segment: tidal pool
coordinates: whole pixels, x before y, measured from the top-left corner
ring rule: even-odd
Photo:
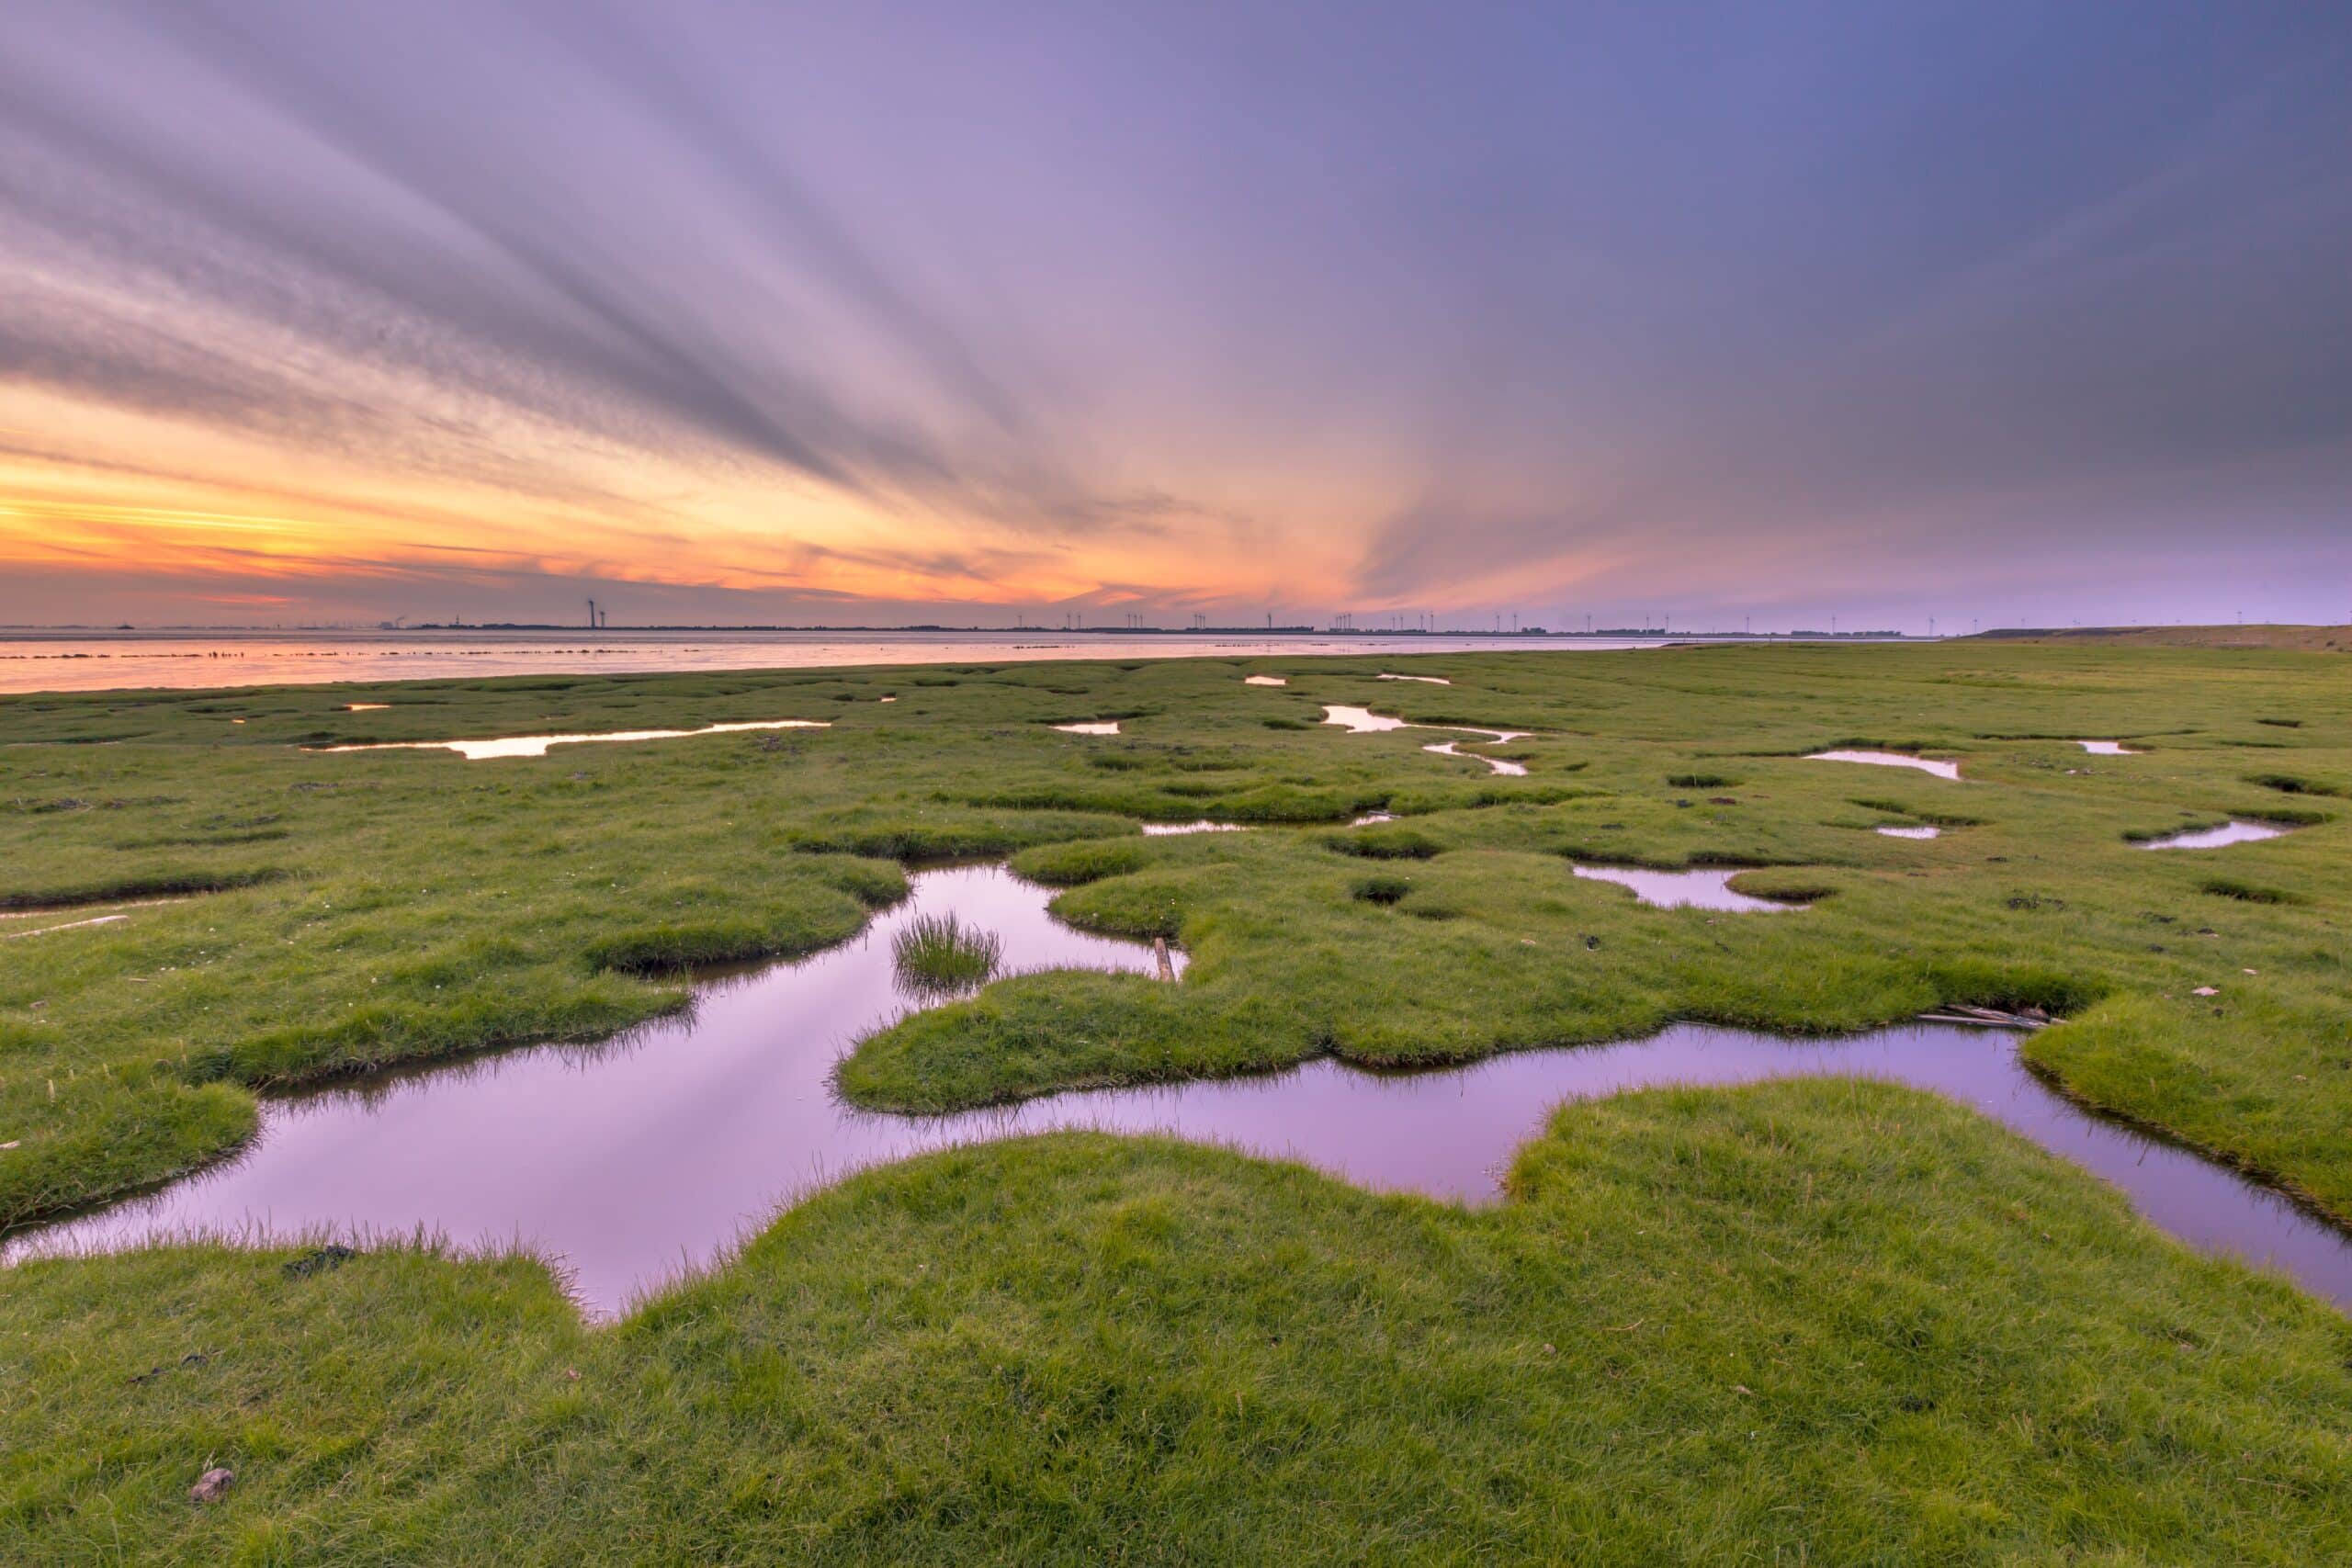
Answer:
[[[950,915],[1000,937],[1005,971],[1069,966],[1149,974],[1155,960],[1148,946],[1080,933],[1050,918],[1049,893],[993,866],[920,873],[910,897],[832,950],[705,982],[692,1010],[597,1045],[540,1046],[381,1076],[264,1102],[261,1133],[241,1156],[143,1197],[8,1237],[6,1258],[120,1247],[200,1232],[243,1239],[441,1235],[460,1245],[526,1244],[561,1262],[584,1309],[609,1316],[639,1292],[715,1259],[796,1197],[859,1168],[951,1145],[1068,1128],[1170,1134],[1306,1162],[1363,1186],[1474,1203],[1498,1199],[1499,1171],[1560,1101],[1662,1085],[1737,1084],[1795,1076],[1861,1075],[1950,1094],[2122,1188],[2149,1220],[2194,1246],[2274,1266],[2338,1305],[2352,1304],[2352,1239],[2285,1199],[2189,1152],[2089,1116],[2025,1071],[2003,1032],[1925,1022],[1837,1040],[1798,1040],[1687,1023],[1635,1042],[1531,1051],[1417,1073],[1368,1072],[1326,1057],[1273,1075],[1148,1089],[1072,1092],[998,1110],[931,1119],[857,1112],[835,1100],[830,1077],[837,1057],[864,1033],[925,1004],[898,979],[892,939],[920,915]]]
[[[431,741],[360,743],[315,748],[321,751],[336,753],[384,750],[449,750],[469,760],[545,756],[551,746],[591,743],[643,741],[722,733],[794,728],[830,728],[830,721],[786,720],[716,724],[691,730],[667,729],[528,736]]]
[[[1832,750],[1808,755],[1804,760],[1822,760],[1867,764],[1908,767],[1928,773],[1939,777],[1956,781],[1961,778],[1957,762],[1941,761],[1893,752],[1856,750]]]
[[[1576,877],[1611,882],[1630,888],[1641,903],[1661,908],[1690,907],[1734,912],[1783,912],[1804,907],[1797,903],[1767,899],[1735,892],[1727,884],[1745,868],[1714,870],[1698,869],[1677,872],[1583,863],[1571,863]]]
[[[2240,842],[2259,840],[2283,836],[2285,828],[2248,820],[2233,819],[2224,824],[2209,828],[2182,830],[2136,841],[2139,848],[2149,850],[2191,850],[2215,848]]]
[[[1386,732],[1408,728],[1408,722],[1401,718],[1377,714],[1366,707],[1343,705],[1325,705],[1323,723],[1343,727],[1351,733]]]

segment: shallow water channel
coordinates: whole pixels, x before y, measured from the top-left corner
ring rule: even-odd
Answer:
[[[544,757],[552,746],[596,743],[633,742],[745,731],[830,728],[830,721],[789,720],[717,723],[693,730],[668,729],[550,734],[429,741],[404,741],[340,744],[315,749],[325,753],[403,750],[448,750],[470,761]],[[345,705],[354,712],[386,705]]]
[[[2352,1240],[2278,1196],[2192,1154],[2086,1115],[2024,1071],[2002,1032],[1922,1023],[1838,1040],[1795,1041],[1728,1029],[1679,1024],[1640,1042],[1529,1051],[1417,1074],[1366,1072],[1328,1058],[1262,1077],[1142,1089],[1067,1093],[998,1111],[930,1119],[869,1114],[843,1108],[831,1092],[831,1066],[858,1036],[918,1007],[894,974],[891,939],[919,914],[949,914],[1000,935],[1004,972],[1058,966],[1151,973],[1148,946],[1076,932],[1047,914],[1049,893],[992,865],[919,873],[912,897],[834,949],[707,981],[691,1010],[593,1046],[544,1046],[378,1077],[265,1102],[259,1136],[240,1157],[147,1196],[9,1238],[7,1256],[115,1247],[192,1232],[277,1235],[440,1234],[459,1244],[528,1243],[564,1262],[588,1311],[612,1314],[638,1290],[713,1258],[795,1195],[861,1168],[952,1144],[1061,1128],[1161,1133],[1301,1159],[1364,1186],[1479,1203],[1496,1198],[1498,1172],[1559,1101],[1663,1084],[1725,1084],[1817,1074],[1867,1074],[1948,1093],[2123,1188],[2148,1219],[2193,1245],[2271,1263],[2339,1305],[2352,1305]]]

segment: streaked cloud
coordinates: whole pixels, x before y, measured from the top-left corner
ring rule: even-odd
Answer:
[[[324,6],[261,0],[27,0],[0,40],[0,620],[168,615],[169,604],[283,604],[290,614],[557,616],[592,591],[632,618],[786,618],[1096,604],[1162,613],[1409,608],[1861,617],[2344,617],[2352,470],[2352,16],[2324,8],[1952,6],[1003,8],[516,3]]]

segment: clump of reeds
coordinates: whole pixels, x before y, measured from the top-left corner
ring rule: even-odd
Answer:
[[[953,913],[943,915],[919,914],[893,937],[893,959],[901,982],[910,989],[928,994],[952,993],[976,987],[996,973],[1001,961],[1001,940],[995,933],[966,925]]]

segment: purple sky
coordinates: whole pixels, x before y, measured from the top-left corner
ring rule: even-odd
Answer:
[[[620,621],[974,619],[1295,619],[1420,611],[1605,624],[1894,626],[2352,617],[2352,7],[2344,5],[1100,6],[302,4],[16,0],[0,52],[0,621],[573,618],[592,593]]]

